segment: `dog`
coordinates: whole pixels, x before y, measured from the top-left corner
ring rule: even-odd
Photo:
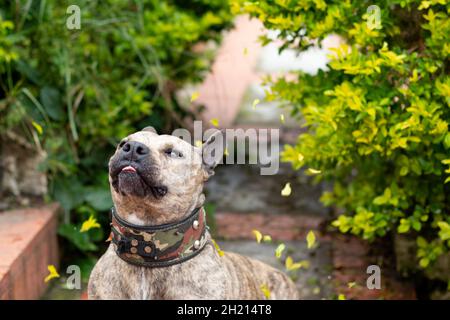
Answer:
[[[195,146],[175,136],[169,135],[159,135],[150,127],[130,135],[121,141],[109,162],[109,180],[113,203],[110,243],[109,248],[96,264],[91,273],[88,286],[88,299],[247,299],[298,299],[298,289],[286,274],[259,261],[233,253],[222,252],[209,234],[205,221],[203,185],[214,173],[215,166],[220,162],[221,154],[206,156],[215,142],[223,136],[219,130],[209,138],[201,147]],[[267,288],[270,292],[269,298],[266,291],[261,288]]]

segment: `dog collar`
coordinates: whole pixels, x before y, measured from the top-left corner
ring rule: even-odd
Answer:
[[[202,251],[206,243],[206,221],[205,211],[203,207],[195,209],[188,217],[178,222],[154,226],[140,226],[131,224],[119,217],[114,207],[112,207],[111,238],[117,255],[122,259],[132,264],[148,267],[165,267],[181,263],[195,256]]]

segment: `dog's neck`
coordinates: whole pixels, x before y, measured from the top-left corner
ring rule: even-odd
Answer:
[[[119,217],[132,224],[142,226],[153,226],[177,222],[189,216],[195,208],[198,208],[203,206],[205,198],[204,194],[202,194],[185,209],[181,209],[178,205],[173,207],[161,209],[156,206],[152,206],[145,203],[140,202],[139,199],[121,199],[121,201],[114,201],[114,206]]]
[[[208,240],[206,220],[206,214],[203,207],[196,208],[186,217],[182,220],[174,223],[163,224],[152,226],[143,226],[129,223],[121,218],[118,214],[117,210],[113,207],[111,211],[111,231],[110,238],[114,249],[116,253],[122,260],[135,265],[147,267],[165,267],[181,263],[196,256],[205,246]]]

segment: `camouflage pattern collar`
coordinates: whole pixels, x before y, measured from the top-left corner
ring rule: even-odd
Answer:
[[[131,224],[119,217],[114,207],[112,209],[111,239],[116,251],[117,255],[124,260],[132,264],[148,267],[165,267],[183,262],[197,255],[204,247],[206,243],[206,222],[205,211],[203,207],[195,209],[188,217],[178,222],[154,226],[140,226]]]

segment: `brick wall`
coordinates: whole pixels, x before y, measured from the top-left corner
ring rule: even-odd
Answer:
[[[52,264],[58,267],[58,256],[57,237],[56,233],[57,227],[57,212],[59,207],[55,204],[38,208],[31,208],[0,212],[0,300],[13,299],[39,299],[46,289],[47,285],[44,281],[44,279],[48,273],[47,266]]]

